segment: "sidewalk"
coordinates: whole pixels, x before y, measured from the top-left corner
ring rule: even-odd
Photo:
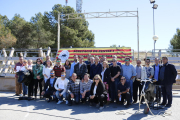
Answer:
[[[48,103],[44,100],[29,101],[23,100],[18,101],[18,97],[15,97],[13,92],[0,92],[0,120],[55,120],[53,119],[62,120],[70,120],[68,119],[75,120],[127,120],[141,120],[139,119],[146,120],[176,120],[180,120],[179,114],[180,108],[180,102],[179,104],[180,96],[180,91],[178,90],[173,90],[173,104],[171,108],[167,109],[156,110],[152,110],[155,115],[161,111],[168,110],[172,111],[172,115],[164,117],[160,116],[153,116],[149,113],[150,114],[146,115],[142,112],[140,114],[134,114],[138,109],[139,104],[135,104],[133,105],[128,109],[127,109],[123,106],[115,104],[111,104],[105,107],[102,111],[98,110],[95,106],[91,107],[90,108],[88,104],[82,105],[84,104],[69,106],[65,105],[65,103],[58,105],[53,101],[49,103]],[[120,111],[123,111],[127,114],[123,115],[117,115],[115,114]],[[143,111],[145,105],[141,105],[141,110]]]

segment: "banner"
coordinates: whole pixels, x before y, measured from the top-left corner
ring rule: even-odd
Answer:
[[[90,54],[95,57],[95,56],[99,56],[100,58],[104,56],[105,56],[110,63],[112,61],[112,57],[113,55],[117,55],[117,60],[122,63],[124,63],[124,59],[127,57],[130,57],[131,59],[131,48],[129,47],[118,47],[116,48],[72,48],[60,49],[57,54],[56,58],[60,58],[63,63],[68,59],[71,61],[75,61],[74,60],[73,56],[76,55],[80,56],[84,56],[84,61],[88,60],[87,59],[88,54]],[[132,63],[132,60],[131,61]]]

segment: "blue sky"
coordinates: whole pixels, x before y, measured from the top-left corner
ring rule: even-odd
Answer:
[[[152,40],[153,34],[153,13],[152,4],[150,4],[149,0],[83,0],[82,11],[89,12],[104,12],[113,11],[134,11],[139,10],[139,31],[140,39],[139,37],[140,45],[140,51],[148,51],[154,49],[154,41]],[[137,50],[137,18],[100,18],[98,19],[86,19],[89,23],[89,28],[95,35],[95,47],[108,47],[113,44],[130,47],[135,50]],[[156,0],[156,4],[158,4],[158,8],[155,12],[155,25],[156,33],[159,37],[159,39],[156,43],[156,49],[167,49],[170,43],[170,40],[176,32],[176,28],[180,28],[180,9],[179,4],[180,6],[180,0],[173,0],[169,1],[165,0]],[[30,18],[39,12],[43,13],[46,11],[51,11],[54,4],[60,4],[65,5],[65,0],[0,0],[0,15],[6,15],[11,20],[16,13],[21,15],[26,21],[30,21]],[[76,9],[76,0],[68,0],[68,5]]]

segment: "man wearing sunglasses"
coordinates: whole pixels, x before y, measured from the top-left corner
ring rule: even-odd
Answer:
[[[128,83],[130,87],[130,105],[132,103],[133,89],[133,85],[134,79],[136,75],[136,72],[134,67],[131,63],[130,65],[130,58],[128,57],[126,58],[125,59],[125,63],[126,64],[122,65],[123,72],[123,76],[127,79],[126,80]]]
[[[64,72],[65,72],[65,67],[63,65],[62,67],[61,60],[62,59],[58,58],[57,57],[56,64],[53,69],[55,72],[55,76],[57,77],[61,77],[61,73]]]
[[[51,95],[54,95],[55,98],[55,94],[56,90],[54,87],[55,83],[57,79],[57,77],[55,77],[55,73],[54,70],[51,70],[50,75],[51,77],[48,79],[47,80],[45,84],[44,89],[41,94],[42,95],[47,98],[48,98],[50,99],[46,102],[50,102],[52,99]],[[48,91],[47,89],[48,87]]]
[[[118,85],[118,94],[119,100],[123,106],[124,104],[124,99],[128,100],[127,101],[126,107],[129,107],[130,103],[130,96],[129,91],[130,87],[124,76],[122,76],[120,80],[121,81]]]

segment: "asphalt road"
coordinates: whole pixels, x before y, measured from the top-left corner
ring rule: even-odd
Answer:
[[[133,114],[138,110],[138,104],[131,105],[131,107],[127,109],[123,106],[115,104],[111,104],[106,106],[105,107],[102,111],[98,110],[95,106],[91,107],[90,108],[88,104],[84,104],[69,106],[65,105],[65,102],[59,105],[57,105],[55,101],[48,103],[44,100],[29,101],[23,100],[18,100],[18,97],[14,96],[14,92],[0,92],[0,120],[56,120],[108,120],[141,120],[139,119],[146,120],[180,120],[180,112],[179,114],[180,108],[180,91],[173,91],[173,104],[171,108],[167,108],[159,110],[152,110],[154,114],[158,114],[161,110],[162,111],[172,112],[172,114],[164,117],[160,115],[158,116],[152,116],[150,113],[146,115],[143,112],[144,105],[141,106],[141,112],[137,114]],[[120,111],[125,113],[125,115],[117,115]]]

